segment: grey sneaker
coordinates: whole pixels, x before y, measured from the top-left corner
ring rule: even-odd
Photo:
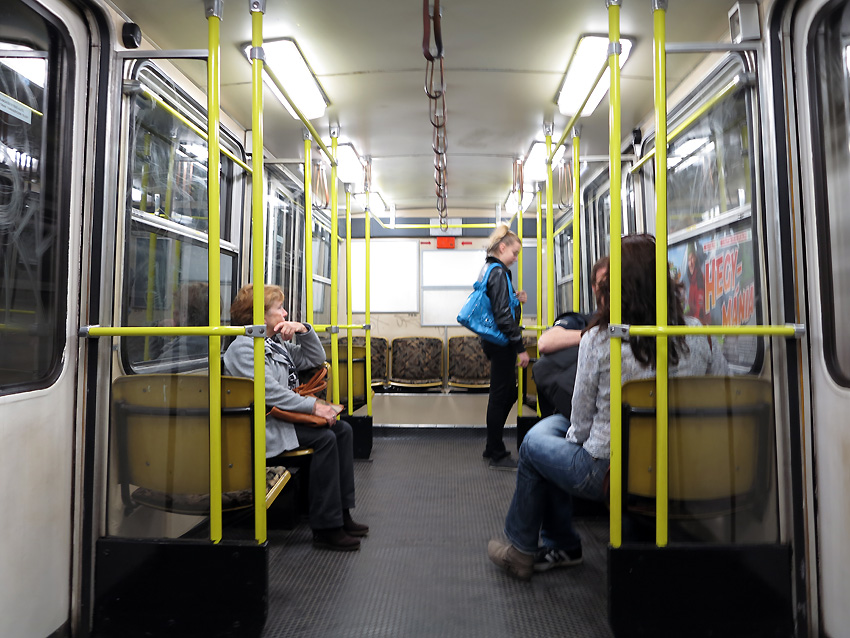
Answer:
[[[558,567],[567,567],[577,565],[583,562],[582,552],[581,547],[575,550],[569,551],[554,549],[543,547],[536,553],[533,567],[534,571],[543,572]]]
[[[512,456],[508,455],[497,460],[491,459],[488,464],[490,469],[497,470],[517,470],[517,461]]]
[[[522,581],[526,581],[530,580],[533,573],[534,555],[522,553],[510,544],[499,540],[491,540],[488,545],[488,556],[492,562],[506,571],[509,575]]]

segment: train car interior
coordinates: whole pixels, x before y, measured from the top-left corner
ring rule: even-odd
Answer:
[[[0,636],[14,638],[287,638],[312,637],[850,638],[847,470],[850,465],[850,339],[838,328],[850,305],[846,171],[850,157],[850,0],[537,0],[525,3],[475,0],[179,0],[4,0],[0,25],[0,545]],[[327,543],[315,519],[326,449],[291,435],[311,419],[316,428],[350,426],[356,505],[341,507],[347,545]],[[563,487],[551,460],[566,440],[603,468],[580,486]],[[493,279],[492,262],[507,311],[484,293],[496,337],[466,327],[461,308]],[[518,543],[510,516],[538,503],[520,488],[534,483],[546,508],[534,554]],[[289,367],[282,383],[295,410],[268,399],[278,361]],[[554,546],[546,527],[567,520],[579,549]],[[250,341],[254,364],[241,369],[232,357]],[[347,473],[347,448],[334,455],[333,477]],[[579,432],[586,404],[596,412],[590,434]],[[251,283],[251,307],[233,303]],[[562,439],[543,451],[542,431]],[[654,253],[635,265],[638,243]],[[511,549],[496,557],[491,538]]]

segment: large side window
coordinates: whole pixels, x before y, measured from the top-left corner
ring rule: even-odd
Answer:
[[[60,31],[36,13],[17,2],[5,2],[0,23],[0,354],[0,395],[48,386],[60,371],[65,340],[68,252],[68,180],[70,175],[68,106],[59,87],[71,85],[68,49]]]
[[[290,170],[273,167],[267,172],[267,184],[265,238],[266,245],[265,258],[265,281],[270,284],[280,286],[285,296],[285,305],[293,320],[298,320],[300,316],[303,296],[304,264],[304,225],[305,221],[303,181],[298,181]]]
[[[207,198],[207,142],[201,133],[206,127],[203,109],[147,62],[136,69],[134,81],[127,84],[130,116],[126,225],[125,266],[122,324],[126,326],[177,326],[209,325],[208,250],[219,250],[221,257],[221,323],[228,323],[237,263],[237,251],[230,235],[233,201],[239,201],[244,172],[233,160],[222,154],[219,179],[221,186],[221,228],[210,235]],[[208,342],[206,337],[134,337],[121,340],[125,368],[151,370],[163,366],[180,369],[206,365]],[[221,145],[237,157],[241,153],[235,140],[223,134]]]
[[[562,232],[555,236],[554,241],[556,304],[555,315],[557,316],[565,312],[573,310],[573,276],[573,224],[564,228]]]
[[[762,324],[756,216],[752,212],[754,197],[754,150],[752,146],[751,98],[752,89],[744,80],[744,69],[741,60],[733,59],[674,115],[670,123],[670,131],[699,108],[705,109],[668,147],[668,257],[677,278],[683,284],[685,311],[706,325],[736,326]],[[716,336],[732,368],[741,373],[755,371],[761,366],[764,341],[760,336]],[[648,170],[654,175],[654,162]]]
[[[850,386],[850,334],[842,327],[850,313],[850,254],[846,248],[850,243],[850,217],[847,213],[847,204],[850,199],[850,181],[847,174],[850,168],[850,56],[850,8],[844,3],[825,13],[814,38],[813,51],[815,85],[810,93],[815,96],[812,137],[815,143],[815,174],[819,213],[824,215],[825,223],[820,226],[820,253],[825,351],[828,365],[834,378],[843,385]]]
[[[327,211],[313,208],[313,217],[312,247],[313,267],[312,271],[313,283],[313,299],[314,323],[319,324],[331,324],[330,304],[331,298],[331,236],[330,221]]]

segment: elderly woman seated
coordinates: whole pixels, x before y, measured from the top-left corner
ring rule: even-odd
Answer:
[[[349,511],[355,504],[352,429],[348,423],[338,419],[335,407],[314,397],[300,395],[293,390],[299,385],[298,371],[324,365],[325,353],[317,335],[309,324],[286,321],[287,311],[283,309],[284,295],[279,286],[264,286],[264,316],[267,333],[265,341],[265,373],[266,405],[284,410],[315,415],[325,419],[320,425],[292,423],[270,416],[266,420],[266,451],[267,465],[286,465],[285,460],[273,458],[287,451],[303,446],[314,449],[309,472],[309,517],[314,546],[339,551],[359,550],[360,538],[367,535],[368,527],[353,521]],[[227,349],[224,356],[225,374],[254,378],[254,339],[240,334]],[[232,325],[252,325],[253,285],[249,284],[240,289],[231,307]]]

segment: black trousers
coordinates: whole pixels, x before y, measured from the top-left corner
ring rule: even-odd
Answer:
[[[343,510],[353,508],[355,504],[354,469],[353,464],[353,436],[351,426],[345,421],[339,420],[331,427],[314,428],[307,425],[294,424],[300,446],[313,448],[314,452],[310,461],[309,478],[309,520],[311,529],[327,529],[343,527]],[[286,466],[286,457],[278,457],[273,464]]]
[[[487,435],[485,450],[485,455],[496,460],[508,455],[503,439],[504,428],[508,416],[517,399],[517,354],[512,345],[501,346],[482,340],[482,347],[490,362],[490,379],[489,396],[486,419]]]

